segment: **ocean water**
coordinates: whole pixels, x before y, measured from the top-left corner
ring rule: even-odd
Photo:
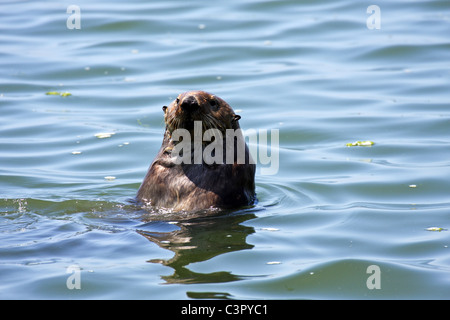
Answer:
[[[0,299],[450,299],[450,1],[329,1],[176,1],[4,1],[0,7]],[[214,216],[188,219],[175,215],[154,214],[131,202],[150,164],[159,149],[164,128],[162,108],[184,90],[206,90],[224,98],[241,116],[242,129],[279,133],[279,145],[274,145],[269,154],[278,156],[275,173],[269,175],[258,162],[256,185],[257,205]],[[346,146],[354,141],[373,141],[372,146]],[[105,138],[97,133],[111,133]]]

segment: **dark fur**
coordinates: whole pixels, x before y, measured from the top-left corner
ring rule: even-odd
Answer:
[[[169,107],[164,107],[166,128],[162,145],[145,178],[137,194],[137,199],[150,204],[155,207],[171,209],[175,211],[195,211],[213,208],[236,208],[252,204],[255,199],[255,164],[250,163],[250,154],[245,144],[245,156],[246,160],[244,164],[238,164],[236,160],[237,140],[234,143],[235,164],[215,164],[209,165],[205,163],[199,164],[175,164],[171,156],[171,151],[174,146],[171,135],[174,130],[179,128],[192,129],[190,124],[194,119],[205,122],[204,129],[217,128],[223,131],[227,129],[239,129],[239,118],[225,101],[208,93],[201,91],[194,91],[181,94]],[[186,98],[191,100],[193,96],[198,104],[197,110],[186,112],[180,107]],[[226,154],[225,133],[223,154],[225,160]],[[213,121],[203,121],[208,118]],[[242,135],[236,139],[243,139]]]

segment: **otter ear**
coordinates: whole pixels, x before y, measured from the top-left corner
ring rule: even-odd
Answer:
[[[165,114],[168,107],[167,106],[163,106],[162,109]]]
[[[236,113],[233,117],[233,118],[231,122],[232,128],[234,129],[238,129],[239,127],[238,120],[242,118],[241,117],[240,115],[236,115]]]

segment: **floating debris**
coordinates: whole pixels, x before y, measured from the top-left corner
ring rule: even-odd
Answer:
[[[374,145],[374,142],[372,141],[366,140],[368,141],[356,141],[351,143],[347,143],[346,145],[347,147],[358,146],[370,146]]]
[[[268,231],[279,231],[279,229],[275,228],[265,227],[267,228],[261,228],[261,230]]]
[[[439,232],[444,231],[448,230],[440,227],[430,227],[425,229],[427,231],[437,231]]]
[[[411,188],[416,188],[417,186],[418,185],[412,184],[408,186]]]
[[[96,137],[100,139],[109,138],[116,133],[110,133],[106,132],[104,133],[99,133],[95,134],[95,138]]]
[[[49,91],[51,92],[46,92],[46,95],[56,95],[64,97],[71,96],[72,94],[68,92],[63,92],[53,91]]]
[[[277,265],[282,263],[278,261],[271,261],[266,263],[268,265]]]
[[[116,179],[116,177],[112,176],[107,176],[103,178],[106,180],[111,181],[112,181]]]
[[[72,154],[74,155],[78,155],[82,153],[81,151],[73,151]]]

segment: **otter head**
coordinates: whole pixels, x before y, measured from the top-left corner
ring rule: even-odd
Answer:
[[[165,119],[166,129],[171,133],[177,129],[193,130],[195,121],[201,121],[203,133],[209,129],[218,129],[224,133],[226,129],[239,129],[239,122],[240,116],[235,114],[232,108],[222,99],[212,94],[202,91],[190,91],[181,94],[168,106],[164,106],[163,110],[165,114]]]

